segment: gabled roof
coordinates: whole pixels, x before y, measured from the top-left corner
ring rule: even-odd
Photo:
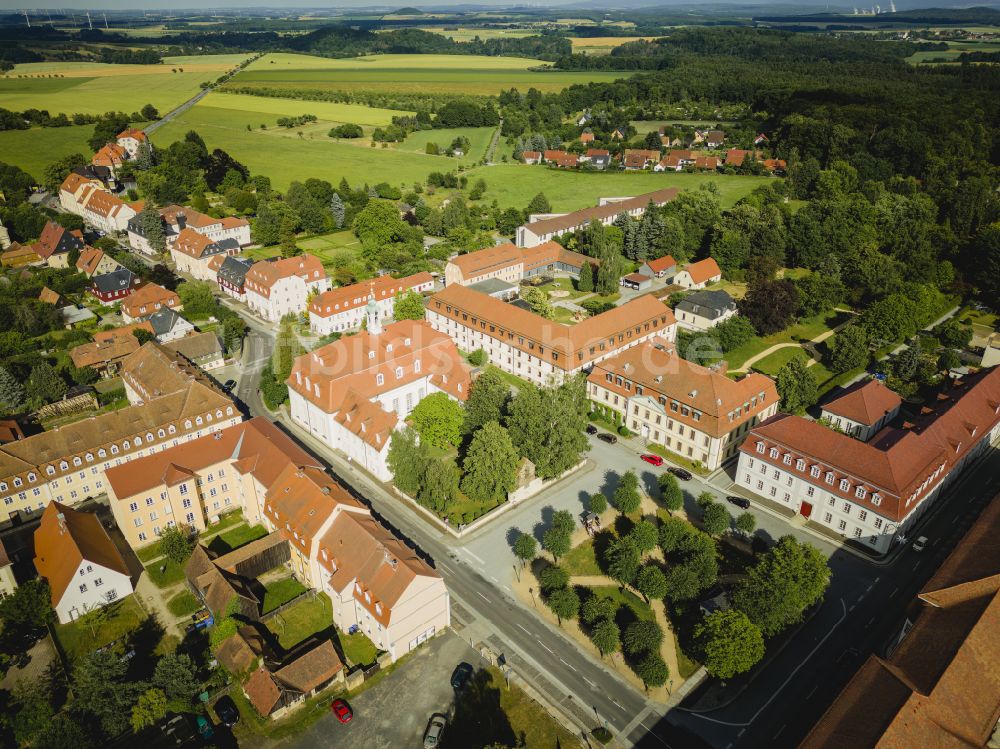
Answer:
[[[130,127],[117,134],[116,139],[132,138],[141,142],[147,142],[148,138],[145,132],[140,129]]]
[[[846,418],[854,422],[868,426],[875,424],[887,414],[899,408],[902,402],[901,397],[875,379],[858,383],[844,390],[821,407],[825,411]]]
[[[650,202],[659,205],[672,201],[679,193],[679,188],[667,188],[618,201],[611,201],[602,205],[583,209],[560,216],[530,222],[524,226],[536,235],[549,234],[558,234],[589,223],[593,219],[604,220],[630,210],[645,209]]]
[[[75,367],[80,368],[98,365],[105,365],[122,359],[136,351],[140,345],[137,339],[132,335],[116,336],[105,342],[96,341],[76,346],[70,352],[70,357]]]
[[[262,665],[250,677],[243,686],[244,691],[253,706],[259,714],[266,717],[275,709],[281,699],[281,691],[276,683],[272,674]]]
[[[204,360],[221,356],[223,352],[222,344],[216,333],[211,330],[198,333],[190,333],[181,338],[163,344],[165,348],[178,353],[193,363],[201,365]]]
[[[201,259],[211,256],[239,249],[239,243],[234,239],[228,238],[215,241],[189,227],[184,227],[178,235],[172,249],[196,259]]]
[[[47,260],[51,255],[66,253],[73,249],[82,250],[84,246],[82,235],[78,230],[70,231],[54,221],[48,221],[45,226],[38,240],[30,246],[40,257]]]
[[[57,307],[62,307],[68,305],[69,303],[62,295],[47,286],[44,286],[39,294],[38,300],[44,303],[53,305]]]
[[[155,335],[160,336],[168,334],[179,321],[183,321],[181,315],[171,308],[161,308],[160,310],[149,316],[146,320],[152,328]]]
[[[78,259],[75,267],[80,271],[89,276],[93,275],[104,258],[105,254],[102,250],[89,246],[85,246]]]
[[[93,288],[102,293],[109,293],[131,288],[136,280],[135,275],[128,268],[119,267],[117,270],[107,273],[95,276],[91,279]]]
[[[683,269],[690,275],[693,283],[703,283],[714,277],[721,275],[721,270],[714,258],[709,257],[702,260],[690,264]]]
[[[245,284],[246,288],[262,296],[269,297],[272,286],[281,279],[287,278],[298,277],[307,283],[317,281],[327,276],[320,260],[313,255],[305,254],[303,255],[270,261],[261,261],[254,264],[247,273],[245,277]]]
[[[85,561],[128,576],[129,571],[123,559],[98,518],[95,514],[76,510],[52,500],[43,511],[41,522],[34,535],[35,557],[34,563],[39,575],[47,579],[50,585],[53,606],[57,605],[72,582],[80,563]]]
[[[304,694],[325,685],[343,669],[343,664],[338,656],[331,640],[327,639],[315,647],[303,653],[274,672],[274,677],[282,684]]]
[[[659,273],[676,267],[677,264],[675,259],[670,255],[665,255],[665,256],[652,260],[647,260],[646,265],[655,273]]]
[[[155,283],[148,282],[132,293],[128,299],[122,302],[122,311],[130,317],[137,317],[148,316],[157,311],[157,303],[163,308],[168,307],[176,308],[181,306],[180,298],[177,293]]]
[[[231,255],[225,257],[218,270],[217,275],[219,280],[224,280],[233,286],[242,287],[247,273],[254,263],[253,259]]]
[[[128,159],[128,153],[120,146],[116,143],[108,143],[96,152],[92,159],[91,163],[96,166],[116,167],[120,165]]]
[[[727,292],[720,290],[700,290],[686,296],[676,305],[675,310],[680,309],[704,317],[715,318],[734,307],[734,300]]]
[[[384,275],[374,279],[359,282],[354,284],[325,291],[315,296],[308,306],[308,311],[320,317],[327,317],[366,305],[371,295],[377,302],[394,297],[398,293],[412,289],[425,284],[433,282],[433,277],[426,271],[399,279],[396,279],[389,275]]]

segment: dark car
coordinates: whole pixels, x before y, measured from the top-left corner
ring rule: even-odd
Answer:
[[[228,695],[224,695],[215,703],[214,710],[221,723],[227,727],[233,727],[239,720],[239,712],[234,701]]]
[[[222,389],[226,392],[231,392],[236,385],[237,384],[235,380],[230,379],[225,382]]]
[[[585,429],[586,433],[589,435],[595,435],[598,431],[597,427],[592,424],[588,424]]]
[[[214,737],[214,728],[210,720],[204,716],[198,714],[195,719],[198,733],[205,741]]]
[[[473,672],[473,668],[469,663],[462,662],[455,668],[450,681],[452,688],[457,691],[461,690],[469,680]]]
[[[749,500],[745,498],[739,496],[731,495],[727,495],[725,498],[727,502],[732,504],[745,510],[750,508],[751,504]]]
[[[692,479],[692,474],[688,471],[684,469],[677,467],[671,467],[667,470],[679,479],[686,481]]]
[[[609,444],[616,444],[618,440],[616,436],[612,434],[606,433],[600,433],[597,438]]]

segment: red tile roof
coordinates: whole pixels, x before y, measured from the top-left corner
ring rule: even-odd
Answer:
[[[674,200],[679,193],[679,188],[666,188],[619,201],[609,202],[604,205],[587,208],[556,217],[534,221],[524,225],[536,235],[562,233],[579,226],[584,226],[594,219],[603,221],[620,213],[638,209],[645,209],[651,201],[658,206]]]
[[[898,409],[902,402],[900,396],[877,380],[873,379],[848,388],[822,406],[823,410],[848,419],[859,424],[870,426],[876,423],[888,413]]]
[[[177,236],[173,249],[192,258],[200,259],[207,248],[213,244],[213,240],[189,227],[185,227]]]
[[[105,254],[102,250],[89,246],[85,246],[78,259],[76,265],[77,269],[89,276],[94,274],[98,266],[104,258]]]
[[[154,283],[150,282],[135,291],[121,303],[121,310],[130,317],[134,318],[152,315],[161,308],[168,308],[175,309],[181,306],[180,298],[176,293]]]
[[[714,277],[721,276],[721,270],[714,258],[709,257],[691,264],[685,267],[693,282],[697,284],[703,283]]]
[[[120,132],[116,137],[117,139],[132,138],[141,142],[145,142],[149,139],[143,130],[135,128],[128,128]]]
[[[278,704],[281,698],[281,693],[272,675],[265,667],[261,665],[250,677],[242,687],[250,702],[260,715],[267,717]]]
[[[80,563],[85,560],[128,576],[129,571],[123,559],[96,514],[76,510],[52,500],[44,510],[40,524],[34,533],[35,565],[39,575],[47,579],[50,586],[53,606],[57,605],[72,582]]]
[[[395,280],[391,275],[384,275],[375,279],[363,281],[348,286],[331,289],[315,296],[308,306],[308,311],[320,317],[327,317],[366,305],[370,294],[374,296],[375,300],[379,301],[393,297],[398,293],[432,282],[434,278],[426,271]]]
[[[655,273],[660,273],[675,267],[677,264],[675,259],[671,255],[667,255],[653,260],[647,260],[646,265]]]
[[[119,166],[128,159],[128,155],[127,151],[116,143],[109,143],[102,147],[92,158],[92,165],[96,166],[115,167]]]
[[[262,296],[269,297],[271,288],[276,282],[284,278],[299,277],[309,283],[326,277],[325,271],[320,260],[312,255],[306,254],[272,261],[261,261],[254,264],[247,272],[245,284],[246,288]]]

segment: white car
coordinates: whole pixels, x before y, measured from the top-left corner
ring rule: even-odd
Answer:
[[[435,713],[431,718],[425,733],[423,745],[425,749],[436,749],[440,744],[447,722],[446,716],[440,713]]]
[[[929,546],[929,542],[928,538],[924,536],[921,536],[912,543],[912,549],[917,552],[922,552]]]

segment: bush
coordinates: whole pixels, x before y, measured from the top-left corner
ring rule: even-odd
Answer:
[[[487,363],[488,358],[486,352],[480,348],[470,353],[468,357],[469,363],[476,367],[483,366]]]
[[[619,435],[625,438],[629,438],[632,436],[632,432],[629,430],[625,424],[621,424],[617,430]]]

